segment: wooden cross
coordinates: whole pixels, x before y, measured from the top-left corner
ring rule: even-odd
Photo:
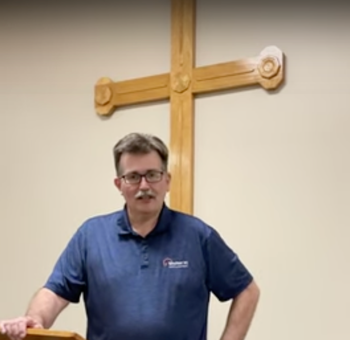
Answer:
[[[284,79],[284,55],[276,46],[267,47],[256,57],[195,68],[195,14],[196,0],[172,0],[171,11],[171,73],[162,74],[130,80],[114,82],[108,78],[100,78],[95,85],[95,110],[100,115],[111,115],[116,108],[132,104],[151,102],[170,98],[171,113],[170,138],[170,171],[172,175],[172,184],[170,192],[170,207],[189,214],[193,213],[194,146],[194,95],[258,84],[267,90],[276,89]]]

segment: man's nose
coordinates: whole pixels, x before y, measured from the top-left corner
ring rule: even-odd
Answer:
[[[143,178],[142,176],[140,184],[140,189],[147,189],[149,188],[149,184],[146,180],[144,176]]]

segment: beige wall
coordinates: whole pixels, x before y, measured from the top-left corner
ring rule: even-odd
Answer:
[[[261,302],[248,340],[311,340],[348,339],[350,335],[348,324],[350,296],[349,251],[346,247],[349,242],[350,102],[347,96],[350,91],[350,51],[348,10],[343,8],[276,8],[260,7],[243,8],[215,0],[215,6],[198,1],[197,64],[201,65],[257,55],[265,46],[273,44],[281,48],[287,55],[287,82],[276,94],[269,94],[260,88],[248,89],[200,98],[196,102],[196,156],[195,213],[216,227],[255,275],[262,290]],[[168,103],[123,109],[108,120],[97,118],[93,108],[93,85],[100,76],[108,76],[120,80],[169,71],[169,5],[166,1],[154,0],[141,3],[134,0],[117,5],[63,6],[60,2],[22,7],[4,7],[0,13],[0,146],[1,150],[0,203],[1,248],[0,318],[16,316],[23,312],[30,297],[48,276],[56,259],[77,227],[88,217],[120,208],[124,202],[112,185],[113,175],[112,146],[123,135],[132,131],[152,132],[169,141]],[[76,330],[85,334],[84,309],[82,305],[69,307],[56,322],[55,328]],[[213,298],[210,311],[209,340],[219,339],[229,304],[221,305]],[[132,14],[137,6],[139,14]]]

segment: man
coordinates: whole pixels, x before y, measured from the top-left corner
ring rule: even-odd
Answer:
[[[1,331],[14,340],[19,340],[25,336],[27,328],[50,328],[60,313],[71,303],[78,303],[82,295],[85,303],[88,325],[86,337],[90,340],[205,340],[207,336],[207,318],[209,298],[211,292],[221,301],[233,300],[221,340],[244,340],[259,300],[259,290],[251,275],[236,255],[225,243],[216,231],[198,218],[169,209],[163,201],[169,189],[171,177],[168,171],[168,150],[162,141],[154,136],[135,133],[126,136],[116,144],[113,151],[117,176],[114,183],[126,200],[124,209],[113,213],[88,219],[76,232],[61,255],[45,285],[34,296],[24,317],[2,321],[0,325]]]

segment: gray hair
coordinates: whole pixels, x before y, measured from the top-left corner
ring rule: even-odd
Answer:
[[[121,170],[120,167],[120,161],[122,154],[126,153],[135,154],[147,154],[153,151],[156,151],[160,157],[162,162],[163,170],[167,172],[168,164],[168,160],[169,154],[168,149],[164,142],[159,138],[153,135],[142,133],[130,133],[117,142],[113,149],[115,168],[118,175],[120,175]]]

